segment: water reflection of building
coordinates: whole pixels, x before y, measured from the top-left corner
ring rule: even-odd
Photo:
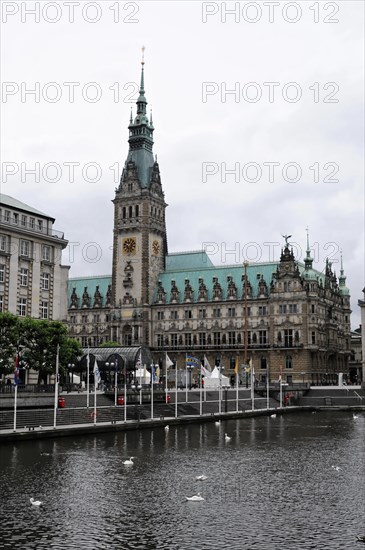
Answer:
[[[305,262],[296,261],[287,236],[278,261],[248,265],[214,266],[205,251],[168,254],[165,215],[166,204],[161,183],[159,165],[152,152],[154,128],[151,115],[147,115],[144,85],[144,63],[135,118],[131,115],[129,127],[129,150],[119,185],[115,191],[114,208],[113,264],[111,276],[69,279],[69,320],[71,333],[85,347],[89,343],[97,345],[108,340],[119,342],[123,346],[149,346],[153,352],[154,360],[164,364],[165,351],[183,368],[186,352],[225,366],[225,375],[233,375],[237,356],[241,365],[251,359],[257,380],[277,380],[281,371],[287,381],[323,383],[336,383],[339,371],[348,374],[350,351],[350,299],[341,259],[340,277],[336,276],[329,260],[321,272],[314,269],[308,237]]]

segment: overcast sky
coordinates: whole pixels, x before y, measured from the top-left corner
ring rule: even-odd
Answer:
[[[128,150],[128,127],[131,105],[135,113],[136,87],[140,78],[141,45],[145,46],[145,84],[148,109],[152,106],[155,129],[154,152],[158,157],[167,207],[168,249],[174,252],[207,248],[214,264],[278,260],[284,234],[289,234],[298,258],[305,256],[307,226],[316,270],[322,270],[329,256],[338,275],[341,249],[352,300],[352,328],[361,322],[357,302],[364,286],[363,61],[364,6],[362,1],[312,2],[225,2],[80,2],[2,2],[2,66],[1,191],[12,196],[56,218],[55,228],[63,231],[70,243],[62,262],[71,266],[70,277],[111,273],[111,257],[114,193]],[[35,168],[39,174],[25,173]],[[236,13],[226,13],[236,6]]]

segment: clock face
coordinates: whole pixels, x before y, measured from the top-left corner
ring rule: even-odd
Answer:
[[[136,248],[136,239],[131,237],[126,237],[128,238],[123,239],[123,245],[122,243],[123,252],[127,254],[135,254]]]
[[[152,251],[155,256],[159,255],[160,251],[160,245],[158,241],[156,240],[155,239],[152,243]]]

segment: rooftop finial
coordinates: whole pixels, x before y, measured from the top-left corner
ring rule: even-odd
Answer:
[[[144,58],[145,46],[142,46],[142,59],[141,64],[144,65],[145,61],[144,63]]]

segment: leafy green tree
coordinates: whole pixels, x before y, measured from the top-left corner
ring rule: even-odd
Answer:
[[[18,351],[21,365],[31,368],[39,373],[39,382],[46,379],[47,375],[55,372],[57,350],[59,345],[59,372],[62,377],[67,371],[67,364],[81,353],[81,348],[78,342],[68,336],[68,327],[60,321],[38,320],[29,317],[21,318],[8,313],[2,313],[0,317],[0,365],[4,365],[6,372],[11,372],[14,366],[16,352]]]

